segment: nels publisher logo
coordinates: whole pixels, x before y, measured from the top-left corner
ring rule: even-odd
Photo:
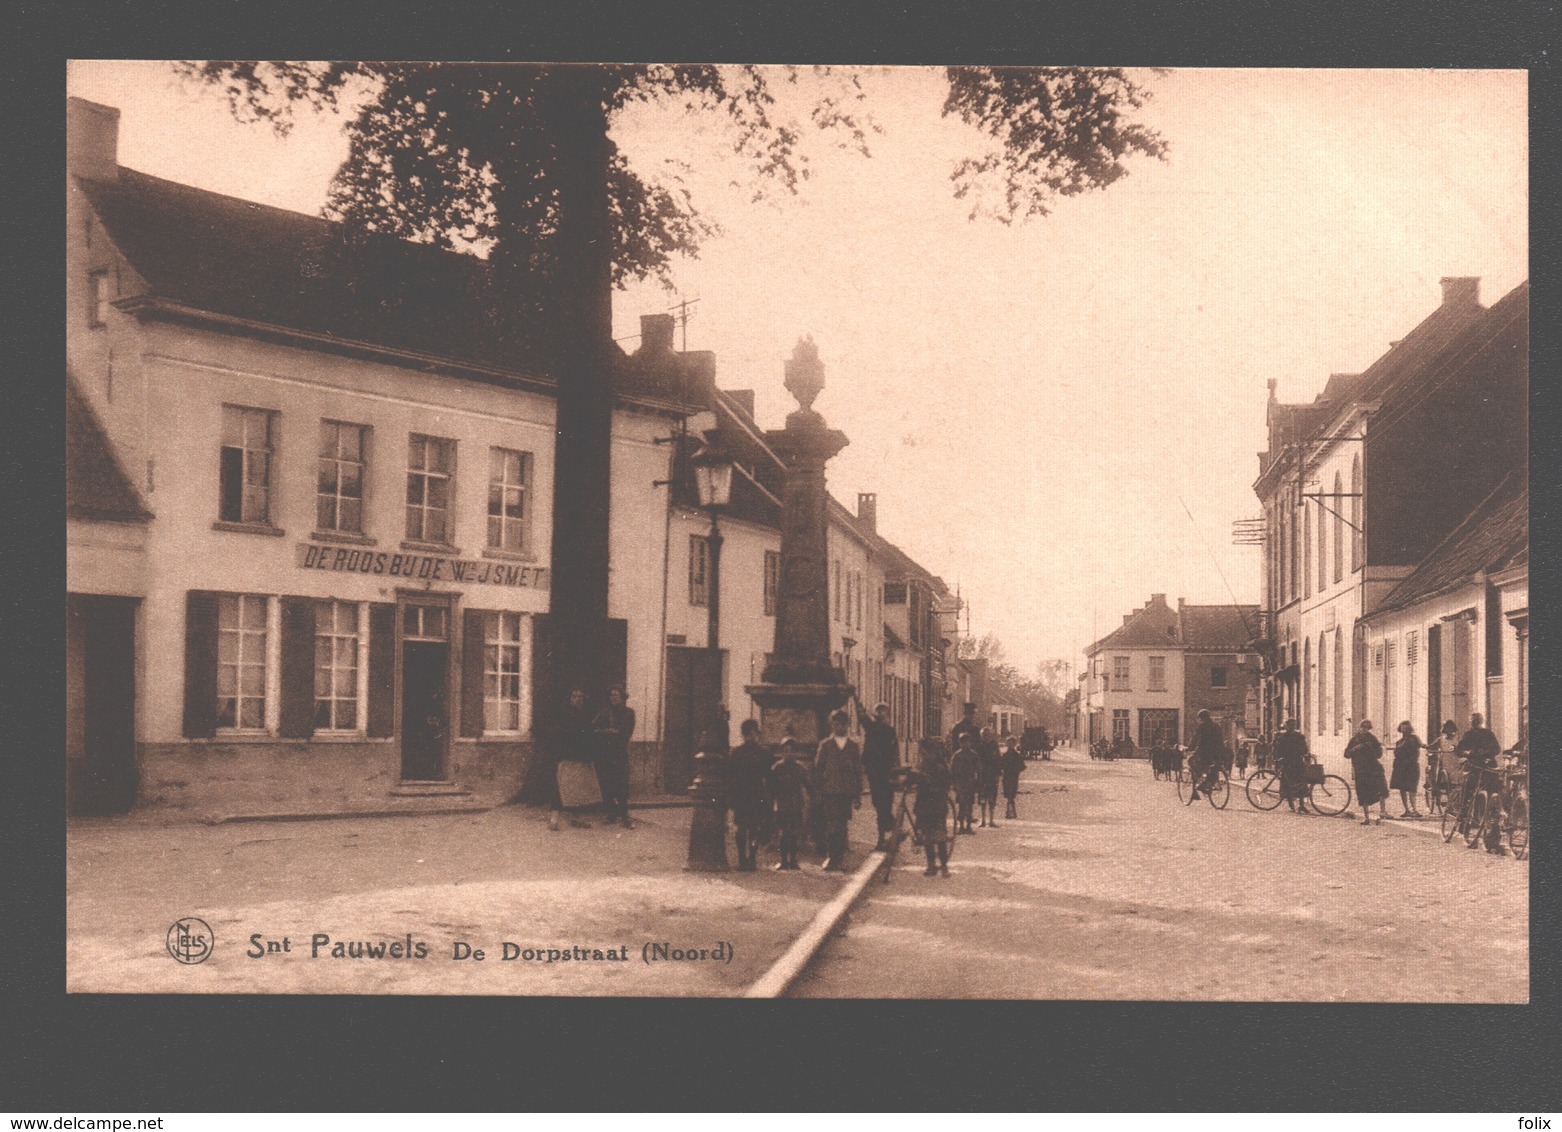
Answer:
[[[187,917],[178,920],[168,929],[166,947],[170,955],[181,964],[200,964],[211,956],[214,945],[214,935],[209,925],[199,918]]]

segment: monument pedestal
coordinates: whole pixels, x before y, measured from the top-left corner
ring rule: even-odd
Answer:
[[[774,750],[787,738],[793,738],[809,756],[822,739],[830,733],[828,718],[830,713],[846,704],[852,692],[851,687],[843,682],[837,683],[762,684],[747,686],[746,690],[760,709],[760,742]]]

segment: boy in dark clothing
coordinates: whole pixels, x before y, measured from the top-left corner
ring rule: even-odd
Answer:
[[[1020,776],[1025,767],[1025,756],[1016,746],[1012,737],[1006,737],[1001,758],[1003,794],[1006,800],[1006,819],[1017,819],[1017,810],[1016,801]]]
[[[772,760],[769,754],[758,741],[759,725],[756,719],[743,720],[741,727],[742,742],[728,757],[729,798],[734,821],[739,871],[754,871],[757,866],[757,851],[760,839],[759,831],[766,813],[766,781]]]
[[[949,763],[941,747],[933,741],[923,745],[920,769],[910,777],[916,788],[914,818],[917,832],[926,853],[927,865],[923,875],[930,877],[940,874],[948,878],[949,837],[947,823],[951,782]]]
[[[899,747],[896,732],[890,721],[890,707],[884,703],[877,704],[870,718],[861,700],[854,693],[853,700],[864,735],[861,758],[863,770],[868,780],[870,795],[877,817],[878,839],[876,849],[881,850],[887,847],[889,835],[895,827],[894,806],[894,793],[891,783],[891,774],[899,764]]]
[[[975,747],[973,733],[965,732],[959,736],[959,746],[949,763],[957,807],[956,824],[958,832],[973,832],[973,808],[981,762]]]
[[[981,826],[996,828],[995,812],[1002,769],[1001,751],[991,728],[984,728],[981,733],[981,739],[977,749],[979,762],[977,795],[981,816]]]
[[[798,861],[798,845],[803,825],[803,813],[808,794],[809,772],[798,759],[799,749],[795,740],[788,738],[782,743],[778,759],[770,769],[769,780],[769,795],[773,806],[779,837],[780,861],[773,867],[778,870],[796,870],[800,868]]]

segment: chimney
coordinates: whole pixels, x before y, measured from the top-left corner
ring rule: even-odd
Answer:
[[[1480,277],[1443,277],[1440,281],[1442,289],[1443,306],[1479,306]]]
[[[116,108],[70,96],[67,100],[67,168],[69,173],[89,179],[103,181],[116,181],[118,174],[117,151],[120,111]]]
[[[672,314],[641,315],[641,338],[640,353],[664,353],[673,351],[675,320]]]
[[[1163,592],[1157,594],[1153,594],[1147,607],[1153,605],[1166,606],[1166,596]]]
[[[740,407],[749,420],[754,420],[755,410],[755,391],[751,389],[724,390],[726,396]]]
[[[876,493],[859,493],[857,499],[857,513],[859,521],[872,533],[876,533]]]

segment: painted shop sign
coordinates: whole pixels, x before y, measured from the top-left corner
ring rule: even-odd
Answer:
[[[490,585],[519,588],[545,589],[548,585],[548,568],[533,565],[484,560],[470,560],[430,554],[386,552],[299,543],[296,547],[298,564],[301,568],[339,573],[350,573],[448,583]]]

